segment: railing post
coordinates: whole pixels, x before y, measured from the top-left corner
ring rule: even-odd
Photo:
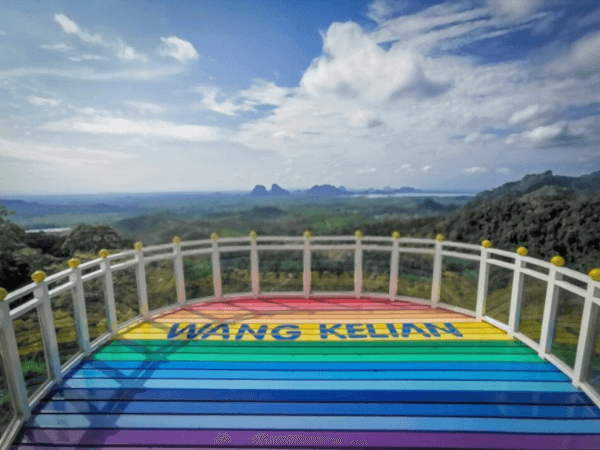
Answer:
[[[555,329],[556,313],[558,302],[558,296],[559,292],[555,285],[555,281],[562,280],[563,276],[557,271],[557,267],[564,265],[564,259],[558,257],[554,257],[551,262],[555,265],[549,269],[547,288],[543,313],[539,350],[538,355],[545,360],[547,354],[551,352],[553,334]]]
[[[389,293],[390,301],[395,301],[397,294],[398,275],[399,257],[399,240],[401,236],[399,232],[396,231],[392,233],[393,242],[391,255],[390,272],[390,276]]]
[[[58,349],[58,345],[50,298],[48,290],[48,285],[44,281],[47,275],[42,271],[37,271],[32,275],[32,279],[38,285],[34,291],[34,297],[40,302],[37,307],[44,350],[45,352],[47,365],[50,377],[57,382],[62,381],[62,371]]]
[[[250,257],[251,265],[251,279],[252,297],[257,298],[260,291],[259,272],[258,255],[256,237],[257,239],[257,234],[254,230],[250,232],[251,244],[251,253]]]
[[[491,248],[492,244],[489,240],[484,240],[481,245],[480,266],[478,280],[478,290],[476,310],[476,320],[481,321],[483,320],[483,316],[486,306],[489,278],[490,267],[487,261],[488,257],[488,248]]]
[[[149,314],[146,277],[145,265],[143,251],[143,246],[142,242],[136,242],[134,246],[136,250],[136,280],[138,297],[140,310],[140,314],[143,318],[147,318]]]
[[[186,302],[185,280],[182,254],[181,245],[182,239],[177,236],[173,238],[174,248],[174,267],[176,282],[176,288],[178,304],[183,306]]]
[[[68,264],[71,269],[71,274],[69,275],[69,279],[74,285],[71,291],[72,295],[74,311],[74,318],[79,348],[84,355],[89,356],[91,350],[86,307],[84,289],[82,278],[82,272],[79,267],[80,261],[75,258],[68,261]]]
[[[116,312],[116,304],[115,300],[113,279],[110,262],[107,258],[109,253],[106,249],[102,249],[99,253],[102,259],[100,264],[103,271],[104,272],[103,279],[105,298],[105,305],[107,321],[107,330],[113,335],[117,334],[118,326]]]
[[[594,343],[595,331],[600,324],[598,322],[598,317],[600,313],[600,306],[592,301],[595,299],[600,299],[600,285],[594,281],[600,281],[600,269],[595,269],[590,272],[591,279],[593,280],[589,282],[583,311],[581,329],[577,349],[572,382],[575,388],[580,388],[581,384],[587,380]]]
[[[437,308],[438,303],[440,298],[441,284],[442,272],[442,255],[443,243],[445,240],[445,236],[441,234],[436,235],[435,250],[432,285],[431,300],[433,309]]]
[[[358,229],[355,233],[356,242],[355,257],[355,272],[354,295],[359,299],[362,293],[363,281],[362,253],[361,238],[363,237],[363,233]]]
[[[9,392],[9,397],[17,416],[24,421],[30,417],[30,410],[26,386],[20,360],[14,327],[10,315],[10,308],[8,302],[4,301],[7,295],[7,291],[0,287],[0,347],[2,355],[2,360],[4,371]]]
[[[311,232],[305,231],[303,235],[304,239],[303,264],[303,292],[304,298],[309,298],[311,293],[311,258],[310,239],[312,236]]]
[[[521,258],[527,255],[528,251],[525,247],[519,247],[517,250],[517,256],[515,261],[510,308],[508,328],[509,326],[509,334],[512,338],[517,333],[520,322],[524,276],[521,269],[525,267],[525,261]]]
[[[221,277],[220,260],[220,256],[218,246],[218,242],[219,236],[216,232],[211,234],[212,244],[212,269],[213,273],[214,293],[214,298],[218,299],[222,298],[222,286]]]

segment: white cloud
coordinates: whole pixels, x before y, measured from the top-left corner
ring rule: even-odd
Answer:
[[[501,15],[507,15],[514,18],[522,18],[530,15],[537,10],[542,3],[542,0],[487,0],[489,7],[495,12]]]
[[[61,52],[68,52],[74,50],[74,47],[69,46],[64,43],[55,43],[57,44],[46,45],[42,45],[41,48],[44,49],[53,50]]]
[[[158,53],[162,56],[169,56],[181,62],[185,62],[189,60],[196,60],[200,57],[193,45],[189,42],[173,36],[160,38],[164,45],[158,49]]]
[[[370,168],[366,169],[362,169],[356,170],[356,173],[359,174],[375,173],[378,170],[375,168]]]
[[[400,167],[403,169],[410,169],[411,167],[411,165],[409,164],[402,164]]]
[[[424,172],[426,172],[430,170],[431,168],[431,166],[429,165],[424,166],[421,170]]]
[[[83,54],[85,55],[75,56],[71,56],[67,57],[72,61],[77,62],[88,60],[110,60],[110,58],[104,56],[88,54]]]
[[[158,105],[152,103],[136,101],[124,101],[123,103],[133,108],[138,110],[141,114],[145,114],[147,112],[154,114],[158,114],[165,113],[166,109]]]
[[[464,173],[469,174],[480,174],[488,172],[488,169],[484,167],[480,167],[476,166],[475,167],[465,168],[463,171]]]
[[[58,77],[86,80],[149,80],[177,74],[181,73],[182,69],[177,67],[166,67],[154,69],[144,69],[128,70],[113,72],[97,72],[86,68],[82,68],[77,70],[67,70],[39,67],[34,67],[30,68],[23,68],[0,71],[0,80],[5,79],[22,77],[32,75]]]
[[[539,105],[533,105],[525,109],[517,112],[512,115],[508,122],[510,125],[514,125],[522,123],[525,123],[530,120],[536,116],[540,109]]]
[[[496,169],[496,172],[502,174],[506,175],[510,173],[509,169],[507,168],[500,168]]]
[[[191,141],[211,141],[223,138],[222,130],[215,127],[187,124],[179,124],[167,121],[157,120],[138,120],[101,116],[97,116],[90,119],[83,117],[76,117],[65,119],[55,122],[48,122],[40,126],[39,130],[59,132],[78,132],[95,134],[118,135],[137,135],[152,138],[158,138]]]
[[[96,44],[108,48],[112,48],[118,58],[128,61],[133,60],[138,60],[146,62],[147,58],[143,55],[137,53],[131,46],[126,45],[120,38],[113,42],[108,42],[99,34],[93,35],[83,30],[73,21],[63,14],[56,14],[54,17],[55,21],[59,23],[65,33],[77,35],[81,40],[87,43]]]
[[[56,107],[60,105],[62,100],[58,100],[49,98],[43,98],[32,95],[29,99],[28,98],[29,103],[39,106],[47,106]]]
[[[243,90],[239,93],[246,103],[258,105],[279,105],[283,102],[284,98],[292,92],[292,90],[278,86],[274,82],[270,82],[260,79],[256,79],[248,90]]]
[[[8,34],[4,31],[0,30],[0,35],[4,36]]]
[[[566,130],[566,125],[563,123],[558,123],[548,126],[544,126],[538,127],[530,131],[522,132],[522,136],[533,141],[544,141],[553,139],[564,133]]]
[[[575,42],[567,53],[557,58],[549,63],[546,68],[546,74],[567,75],[577,74],[585,76],[600,72],[600,30],[582,38]]]

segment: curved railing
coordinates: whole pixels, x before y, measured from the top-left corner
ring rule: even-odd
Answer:
[[[7,449],[21,426],[30,417],[32,409],[70,369],[122,329],[178,306],[202,300],[219,300],[235,296],[277,296],[344,295],[384,297],[394,300],[398,298],[400,261],[404,255],[424,255],[432,262],[431,297],[427,299],[401,296],[416,303],[449,309],[490,323],[535,349],[542,358],[551,362],[572,379],[573,385],[581,389],[600,407],[600,387],[592,382],[591,367],[600,328],[600,269],[594,269],[587,275],[562,267],[564,260],[557,256],[549,263],[526,256],[528,251],[521,246],[515,253],[491,248],[490,241],[484,241],[481,246],[446,241],[442,234],[436,240],[403,238],[396,232],[390,237],[365,237],[359,232],[354,236],[330,237],[316,237],[307,231],[302,237],[258,237],[252,232],[249,237],[221,239],[214,233],[209,240],[183,242],[176,237],[172,244],[144,247],[138,242],[134,249],[115,254],[102,250],[99,258],[82,264],[76,259],[69,260],[69,269],[47,277],[42,271],[33,274],[34,283],[8,294],[0,287],[0,323],[0,347],[2,354],[2,367],[12,409],[12,417],[0,441],[0,450]],[[302,289],[295,292],[262,292],[259,271],[259,251],[293,251],[302,255],[301,283]],[[354,252],[354,290],[347,292],[313,292],[310,279],[319,275],[311,269],[314,252],[340,252]],[[20,357],[19,346],[29,345],[16,339],[23,326],[36,326],[22,318],[33,311],[37,312],[47,379],[32,392],[25,380],[24,364]],[[156,261],[172,261],[176,303],[149,310],[146,268]],[[56,331],[54,300],[69,293],[72,297],[72,308],[77,341],[75,354],[63,363]],[[249,251],[249,292],[223,294],[221,260],[229,254]],[[449,296],[447,302],[442,302],[446,284],[452,283],[452,272],[443,270],[445,261],[472,261],[471,280],[477,279],[477,288],[473,287],[471,307],[460,306],[460,296]],[[184,258],[204,256],[211,259],[208,279],[212,278],[212,295],[187,300]],[[117,318],[114,277],[126,269],[134,269],[138,315],[120,324]],[[556,331],[563,293],[570,297],[568,310],[580,305],[581,315],[570,315],[571,327],[579,326],[579,334],[570,345],[576,350],[574,360],[570,362],[560,358],[553,350],[554,341],[568,342],[574,338],[562,338]],[[389,287],[386,294],[363,291],[363,254],[373,251],[389,262]],[[97,296],[100,283],[104,294],[106,331],[91,340],[85,296]],[[499,304],[497,292],[489,295],[490,270],[498,268],[511,271],[512,285],[509,298]],[[539,337],[532,336],[531,317],[522,317],[522,311],[537,301],[541,318]],[[546,290],[539,288],[531,295],[524,295],[525,280],[546,283]],[[96,279],[95,291],[84,291],[84,285]],[[496,303],[487,310],[486,305],[493,296]]]

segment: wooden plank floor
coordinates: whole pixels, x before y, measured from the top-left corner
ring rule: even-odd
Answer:
[[[12,450],[55,449],[156,449],[245,448],[348,449],[352,448],[487,449],[598,449],[600,440],[600,411],[582,391],[574,388],[567,377],[531,349],[494,327],[460,314],[401,301],[393,302],[381,299],[326,298],[280,299],[237,299],[216,303],[200,303],[157,317],[128,329],[69,372],[63,381],[44,398],[22,430]]]

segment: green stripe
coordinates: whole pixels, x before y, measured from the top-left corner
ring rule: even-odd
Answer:
[[[246,348],[228,347],[195,347],[143,346],[111,346],[102,348],[99,353],[107,352],[114,353],[143,353],[147,354],[158,353],[181,354],[199,353],[210,354],[216,353],[225,354],[246,354],[250,351]],[[327,355],[340,354],[419,354],[424,352],[423,348],[407,347],[402,348],[386,347],[376,347],[364,348],[347,346],[345,347],[336,347],[327,349]],[[439,347],[434,350],[439,354],[458,353],[481,354],[538,354],[533,349],[525,348],[504,348],[488,347],[484,348],[470,347],[457,347],[453,348]],[[256,347],[251,350],[251,354],[323,354],[324,348],[308,347]]]
[[[91,356],[91,360],[118,361],[228,361],[235,362],[239,361],[246,362],[384,362],[388,361],[409,362],[536,362],[543,362],[537,355],[498,354],[494,355],[486,354],[482,355],[460,354],[428,354],[400,355],[372,354],[358,355],[354,354],[342,355],[272,355],[238,354],[204,354],[194,353],[164,354],[118,353],[98,352]]]
[[[109,346],[158,346],[162,345],[177,346],[202,347],[206,346],[215,347],[226,347],[230,346],[241,347],[339,347],[343,346],[362,347],[473,347],[508,347],[529,348],[520,341],[512,340],[485,341],[464,339],[462,340],[408,340],[404,341],[386,340],[377,341],[348,339],[343,341],[236,341],[183,340],[150,340],[140,339],[138,340],[114,340],[110,342]]]

